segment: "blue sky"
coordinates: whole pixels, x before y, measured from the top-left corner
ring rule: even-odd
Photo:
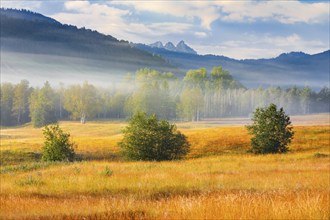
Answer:
[[[301,51],[312,54],[324,51],[329,49],[329,17],[330,5],[328,0],[318,1],[236,1],[168,1],[77,1],[53,0],[35,1],[1,0],[1,7],[16,8],[23,8],[38,12],[62,22],[92,29],[122,39],[137,43],[152,43],[156,41],[166,42],[171,41],[175,44],[182,39],[200,54],[214,54],[227,56],[240,59],[249,58],[265,58],[274,57],[284,52]]]

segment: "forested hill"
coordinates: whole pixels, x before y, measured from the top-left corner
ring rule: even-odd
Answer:
[[[109,35],[105,35],[88,29],[62,24],[55,20],[37,13],[24,10],[6,9],[1,8],[0,12],[1,24],[1,76],[3,81],[18,81],[24,78],[29,80],[33,85],[36,81],[43,82],[50,79],[67,82],[71,79],[76,82],[76,80],[87,80],[94,83],[101,82],[108,82],[110,77],[119,79],[128,72],[134,72],[139,69],[147,67],[164,72],[171,72],[182,78],[187,70],[205,68],[209,71],[215,66],[221,66],[230,72],[233,77],[247,87],[272,86],[290,87],[294,85],[302,87],[307,85],[315,89],[320,89],[324,86],[329,86],[329,71],[330,50],[322,53],[311,55],[300,52],[294,52],[282,54],[275,58],[269,59],[237,60],[223,56],[209,55],[200,55],[193,53],[183,53],[178,50],[170,50],[142,44],[136,44],[117,39]],[[184,45],[183,40],[179,45]]]
[[[46,17],[40,14],[24,10],[5,9],[1,8],[0,14],[1,18],[1,70],[2,74],[17,74],[17,72],[35,72],[35,74],[44,74],[44,69],[52,70],[51,66],[56,65],[57,71],[67,72],[71,73],[78,68],[80,72],[87,74],[91,72],[110,74],[116,73],[121,74],[125,74],[130,71],[135,71],[140,68],[148,67],[158,69],[162,71],[176,71],[176,68],[168,64],[165,60],[158,56],[154,56],[146,51],[131,47],[127,41],[120,41],[109,35],[105,35],[98,32],[82,28],[79,29],[75,26],[62,24],[51,18]],[[51,65],[48,67],[43,65]],[[15,65],[19,62],[21,64]],[[27,62],[29,64],[24,66]]]

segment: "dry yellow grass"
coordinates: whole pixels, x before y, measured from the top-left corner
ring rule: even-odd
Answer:
[[[187,135],[192,147],[187,160],[170,162],[126,162],[118,160],[110,161],[109,156],[117,155],[118,149],[116,144],[121,138],[120,130],[126,125],[122,123],[90,123],[83,125],[70,122],[61,122],[61,127],[72,134],[73,139],[78,144],[77,153],[95,160],[71,163],[39,164],[28,163],[25,167],[15,158],[10,162],[18,165],[1,167],[0,218],[5,219],[15,218],[36,219],[52,218],[57,219],[174,219],[330,219],[330,172],[329,126],[295,126],[295,137],[290,147],[292,152],[282,155],[254,155],[245,153],[249,146],[249,136],[245,128],[240,126],[232,127],[202,128],[208,126],[187,124],[179,124],[180,130]],[[39,152],[42,145],[42,137],[41,130],[28,127],[1,130],[1,152],[12,151]],[[105,171],[107,167],[113,171],[112,175],[107,175]]]
[[[2,203],[5,218],[44,219],[328,219],[329,213],[327,209],[329,200],[329,195],[325,192],[322,193],[299,190],[301,191],[289,192],[284,191],[278,192],[257,192],[242,190],[236,191],[227,191],[207,193],[198,195],[178,196],[155,200],[149,199],[137,199],[133,197],[93,196],[79,196],[57,197],[44,198],[36,197],[5,197],[6,203]],[[16,204],[14,211],[12,206],[5,206],[8,204]]]
[[[13,217],[26,217],[30,218],[45,217],[55,217],[60,219],[67,215],[79,219],[86,217],[106,217],[127,218],[136,217],[169,219],[190,218],[237,219],[241,218],[310,219],[328,219],[329,213],[330,164],[328,158],[316,158],[312,156],[278,155],[257,156],[251,155],[228,155],[173,162],[85,162],[69,164],[59,164],[46,168],[25,172],[19,171],[1,175],[1,214],[2,218]],[[106,176],[103,172],[107,165],[114,173],[110,176]]]

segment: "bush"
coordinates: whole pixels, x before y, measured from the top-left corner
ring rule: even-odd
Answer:
[[[70,139],[70,134],[68,133],[64,133],[62,129],[60,128],[58,124],[47,126],[43,129],[43,132],[45,139],[43,150],[42,160],[45,161],[73,161],[75,156],[74,147],[74,143],[70,142],[69,137]]]
[[[283,109],[277,110],[276,104],[270,104],[270,106],[265,108],[257,108],[252,118],[253,124],[247,127],[251,135],[255,135],[251,138],[251,151],[255,153],[284,153],[288,151],[288,147],[287,146],[291,141],[293,137],[294,133],[292,130],[291,124],[290,117],[286,115]]]
[[[107,165],[102,172],[102,175],[106,176],[110,176],[108,177],[112,176],[113,172]]]
[[[138,160],[154,160],[156,161],[182,159],[189,151],[189,144],[186,139],[186,137],[177,130],[175,125],[168,122],[169,121],[163,120],[159,121],[155,114],[149,117],[144,113],[136,113],[129,121],[129,125],[124,130],[124,138],[119,144],[123,154],[129,159]]]

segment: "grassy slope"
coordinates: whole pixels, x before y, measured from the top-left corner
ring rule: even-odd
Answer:
[[[42,134],[40,129],[34,129],[29,126],[12,129],[1,129],[1,149],[2,155],[0,217],[25,217],[32,218],[52,216],[59,219],[66,217],[75,218],[176,218],[219,218],[236,219],[241,218],[312,219],[328,219],[330,215],[329,208],[330,169],[329,152],[329,126],[295,126],[296,135],[291,147],[292,151],[285,155],[268,155],[258,156],[245,153],[249,146],[249,137],[244,127],[207,127],[211,124],[179,124],[180,130],[187,135],[192,145],[192,149],[187,160],[172,162],[125,162],[118,160],[116,143],[121,139],[120,129],[126,124],[120,123],[88,123],[84,125],[71,122],[61,122],[61,127],[70,132],[74,140],[78,145],[77,152],[85,158],[93,160],[69,164],[61,163],[52,164],[32,163],[37,157],[25,157],[27,153],[39,155],[42,144]],[[105,173],[107,167],[113,171],[111,177]],[[12,152],[11,160],[5,155]],[[23,161],[19,161],[20,156]]]

